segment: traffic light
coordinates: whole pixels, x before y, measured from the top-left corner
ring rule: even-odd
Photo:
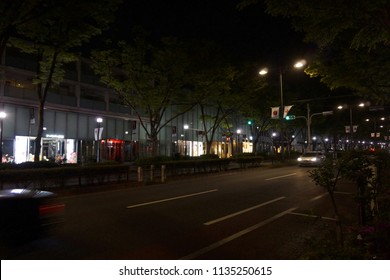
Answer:
[[[252,120],[248,120],[247,123],[248,125],[252,125],[253,123],[253,121]]]
[[[288,115],[284,118],[287,120],[293,120],[297,117],[294,115]]]

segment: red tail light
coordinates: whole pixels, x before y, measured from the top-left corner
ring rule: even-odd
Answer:
[[[42,216],[46,215],[62,213],[64,211],[65,207],[65,205],[63,204],[47,204],[43,205],[40,205],[39,209],[39,213],[41,217]]]

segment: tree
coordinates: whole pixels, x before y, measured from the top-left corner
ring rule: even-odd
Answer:
[[[188,59],[184,45],[174,38],[164,38],[157,44],[152,44],[146,41],[144,35],[136,37],[132,43],[120,42],[117,47],[106,50],[98,51],[94,51],[92,56],[94,70],[101,77],[101,81],[116,92],[122,99],[124,103],[130,107],[135,113],[148,138],[151,142],[152,154],[154,156],[158,154],[158,136],[161,129],[168,125],[172,120],[190,110],[194,105],[186,101],[188,98]],[[174,106],[170,116],[165,113]]]
[[[272,15],[290,18],[295,31],[304,32],[306,41],[317,45],[319,52],[315,60],[306,71],[312,77],[319,76],[323,82],[332,88],[346,87],[354,90],[361,95],[374,99],[379,103],[384,103],[387,98],[390,85],[386,76],[390,67],[388,60],[390,53],[389,45],[390,39],[390,6],[388,0],[377,0],[371,1],[359,0],[352,3],[346,0],[338,1],[321,1],[281,0],[277,1],[265,0],[266,11]],[[259,1],[257,0],[245,0],[240,4],[241,8]]]
[[[332,158],[326,158],[326,160],[317,168],[309,171],[309,175],[315,184],[319,186],[324,188],[328,193],[331,200],[334,213],[336,218],[337,228],[337,240],[342,248],[344,244],[344,239],[341,218],[336,201],[335,196],[335,192],[337,183],[340,178],[341,171],[344,166],[338,162],[335,164]]]
[[[270,138],[269,131],[275,125],[271,117],[271,107],[275,105],[277,95],[274,94],[274,89],[269,87],[269,83],[258,75],[258,69],[257,65],[247,65],[246,68],[245,75],[242,75],[243,79],[241,79],[240,87],[245,94],[246,98],[243,99],[244,103],[241,110],[245,118],[253,120],[249,126],[251,134],[253,138],[253,153],[257,152],[259,148],[263,151],[264,147],[259,147],[262,144],[260,140],[263,136]],[[277,88],[275,92],[278,92]]]
[[[117,1],[105,0],[83,1],[71,0],[58,2],[53,0],[44,2],[47,8],[47,13],[35,18],[27,23],[17,26],[18,37],[21,37],[26,40],[17,39],[13,40],[13,45],[22,51],[27,53],[34,54],[37,60],[37,65],[36,76],[33,82],[36,86],[39,103],[38,114],[38,124],[35,151],[34,152],[34,161],[39,161],[44,120],[44,108],[49,90],[52,86],[57,85],[63,80],[64,74],[63,65],[78,58],[70,52],[75,48],[81,46],[92,37],[100,34],[103,29],[107,27],[119,2]]]
[[[201,112],[200,117],[203,128],[203,134],[205,138],[206,146],[206,154],[211,154],[212,145],[216,132],[223,127],[222,123],[226,124],[225,128],[229,131],[231,127],[228,117],[232,112],[235,104],[238,105],[235,101],[237,96],[231,93],[232,82],[237,73],[235,68],[227,63],[222,56],[222,51],[215,43],[207,41],[192,42],[190,51],[191,61],[191,79],[192,91],[191,98],[192,102],[198,106]],[[227,132],[228,136],[232,133]]]
[[[231,89],[231,83],[236,74],[234,68],[227,66],[211,67],[210,65],[198,70],[194,76],[192,83],[193,85],[193,93],[192,98],[199,108],[201,113],[200,116],[203,127],[204,134],[206,145],[206,154],[212,154],[212,144],[214,140],[215,134],[221,127],[222,122],[226,122],[227,126],[226,129],[229,131],[231,128],[228,118],[240,105],[240,101],[237,95],[232,94]],[[229,136],[232,133],[228,131]]]
[[[387,0],[374,0],[369,2],[362,0],[354,1],[352,6],[350,1],[345,0],[339,1],[303,1],[295,0],[291,1],[285,0],[274,1],[270,0],[265,0],[267,7],[267,12],[273,15],[280,15],[291,18],[293,25],[297,31],[303,31],[306,35],[306,40],[310,42],[316,42],[320,48],[331,44],[338,38],[350,34],[349,46],[356,49],[365,47],[372,48],[380,47],[389,43],[390,37],[390,19],[389,11],[390,7]]]
[[[204,41],[192,44],[193,48],[191,54],[191,67],[193,75],[191,81],[193,91],[191,97],[193,101],[200,108],[201,114],[200,116],[203,127],[206,145],[206,154],[212,154],[212,145],[216,132],[220,129],[224,130],[224,134],[228,137],[233,136],[232,127],[232,118],[235,113],[240,113],[243,108],[258,90],[261,83],[259,79],[255,79],[248,67],[239,67],[231,65],[228,61],[227,57],[217,45],[208,41]]]
[[[44,0],[2,0],[0,3],[0,49],[1,59],[3,58],[3,54],[9,39],[11,36],[16,34],[16,30],[22,26],[24,26],[33,20],[45,14],[49,10],[47,5],[43,5]]]
[[[357,92],[359,95],[374,101],[377,104],[386,104],[389,100],[389,95],[390,83],[386,75],[390,70],[390,63],[388,63],[390,56],[390,51],[389,47],[374,49],[370,51],[352,49],[343,47],[343,44],[338,44],[334,43],[332,48],[325,48],[320,51],[313,63],[304,71],[312,77],[320,77],[322,82],[332,89],[343,88],[350,88]]]

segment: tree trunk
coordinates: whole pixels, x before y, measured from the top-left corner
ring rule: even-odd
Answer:
[[[35,140],[35,141],[34,162],[38,162],[40,159],[41,145],[41,141],[43,133],[44,115],[44,102],[41,101],[39,105],[38,112],[38,119],[37,136]],[[41,86],[39,84],[38,89],[39,90],[41,90]]]
[[[252,145],[252,153],[255,154],[257,153],[257,147],[259,140],[258,142],[258,138],[257,138],[253,140]]]
[[[344,237],[343,233],[342,224],[340,218],[340,216],[337,205],[335,200],[334,193],[333,191],[329,191],[329,193],[334,211],[336,220],[336,224],[337,228],[336,230],[337,240],[339,243],[340,247],[343,247],[344,245]]]
[[[36,140],[36,144],[34,154],[34,162],[38,162],[40,159],[41,145],[41,141],[43,132],[44,120],[44,107],[49,88],[51,87],[53,75],[54,75],[55,67],[59,53],[56,51],[54,51],[50,67],[49,74],[46,82],[43,87],[42,81],[38,84],[37,88],[37,92],[39,101],[38,120],[38,128]],[[38,59],[37,77],[39,78],[41,71],[40,66],[40,62],[43,58],[43,50],[38,50]]]
[[[151,156],[154,157],[158,156],[159,154],[159,142],[157,132],[153,131],[152,131],[150,139],[151,141]]]

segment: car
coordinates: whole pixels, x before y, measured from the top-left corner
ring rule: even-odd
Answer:
[[[326,157],[324,153],[320,151],[308,151],[299,156],[297,160],[300,167],[301,166],[317,166],[321,164],[325,159]]]
[[[0,237],[8,239],[13,238],[17,239],[33,237],[56,224],[61,223],[64,219],[65,205],[58,200],[56,195],[52,192],[39,190],[23,189],[5,189],[0,191]]]

